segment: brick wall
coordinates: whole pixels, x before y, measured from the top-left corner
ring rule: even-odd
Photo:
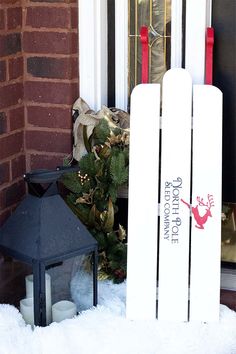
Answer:
[[[22,172],[40,168],[53,168],[62,163],[63,159],[72,149],[72,138],[71,105],[78,96],[78,69],[77,0],[1,0],[0,9],[0,224],[5,220],[25,192],[25,187],[22,178]]]
[[[23,66],[22,43],[22,10],[20,1],[1,0],[0,11],[0,224],[4,221],[15,207],[17,203],[25,193],[25,186],[21,176],[25,168],[24,125],[25,127],[24,114],[24,103],[23,98],[24,94],[23,85]]]
[[[42,167],[54,167],[61,163],[64,156],[71,151],[71,106],[78,95],[78,62],[77,9],[77,3],[72,0],[53,0],[35,1],[25,1],[24,29],[23,38],[23,46],[25,65],[25,85],[24,87],[26,111],[26,161],[28,170]]]

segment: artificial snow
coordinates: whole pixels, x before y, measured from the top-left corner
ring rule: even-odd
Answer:
[[[99,282],[99,303],[98,307],[83,311],[73,319],[67,320],[60,323],[53,323],[47,327],[36,327],[33,331],[30,325],[25,324],[20,313],[15,307],[8,305],[0,305],[0,354],[236,354],[236,313],[221,304],[220,321],[217,323],[202,324],[198,323],[180,323],[162,322],[155,320],[132,321],[125,318],[125,282],[116,286],[109,281]],[[84,307],[89,306],[86,296],[91,299],[92,294],[86,294],[85,288],[92,280],[81,274],[71,285],[71,289],[74,300],[77,304],[82,302]],[[78,283],[81,278],[85,281]],[[79,295],[80,290],[83,294]]]

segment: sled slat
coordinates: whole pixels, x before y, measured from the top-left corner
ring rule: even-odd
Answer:
[[[130,139],[129,193],[128,226],[128,241],[127,290],[127,297],[126,314],[129,319],[152,319],[156,318],[156,302],[157,244],[158,196],[159,147],[160,98],[160,84],[145,84],[136,86],[131,96]]]
[[[217,88],[207,85],[194,85],[193,94],[193,163],[192,216],[191,247],[190,301],[190,320],[209,321],[213,321],[218,320],[219,316],[220,292],[220,263],[221,241],[221,181],[222,147],[221,143],[222,139],[222,93]]]
[[[163,82],[162,123],[161,186],[160,225],[159,274],[158,319],[163,320],[175,320],[186,321],[188,317],[188,289],[189,267],[189,212],[179,200],[183,197],[189,204],[190,194],[190,177],[191,155],[191,118],[192,96],[192,81],[190,75],[182,69],[173,69],[165,74]]]

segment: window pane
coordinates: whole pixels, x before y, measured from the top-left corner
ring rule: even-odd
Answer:
[[[149,82],[154,83],[160,83],[164,74],[170,67],[170,44],[171,22],[171,0],[129,0],[129,92],[131,92],[134,86],[141,82],[141,71],[142,59],[141,46],[139,34],[141,26],[148,26],[149,30]]]
[[[224,262],[236,263],[236,204],[230,203],[224,203],[223,206],[223,211],[222,232],[222,245],[221,260]]]

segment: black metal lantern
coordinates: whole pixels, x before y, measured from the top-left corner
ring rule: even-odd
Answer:
[[[47,285],[45,276],[47,271],[54,270],[61,267],[60,279],[63,284],[63,264],[68,264],[69,261],[81,255],[92,254],[93,276],[93,305],[97,306],[97,242],[91,235],[86,228],[73,213],[57,192],[55,181],[68,170],[63,169],[59,169],[55,171],[43,171],[26,174],[26,180],[31,186],[35,183],[53,183],[41,197],[34,196],[29,194],[21,203],[12,215],[3,226],[0,231],[0,249],[6,254],[24,263],[28,264],[32,267],[33,279],[33,293],[32,297],[34,320],[35,325],[45,326],[48,322],[46,319],[46,289]],[[70,173],[74,169],[69,169]]]

